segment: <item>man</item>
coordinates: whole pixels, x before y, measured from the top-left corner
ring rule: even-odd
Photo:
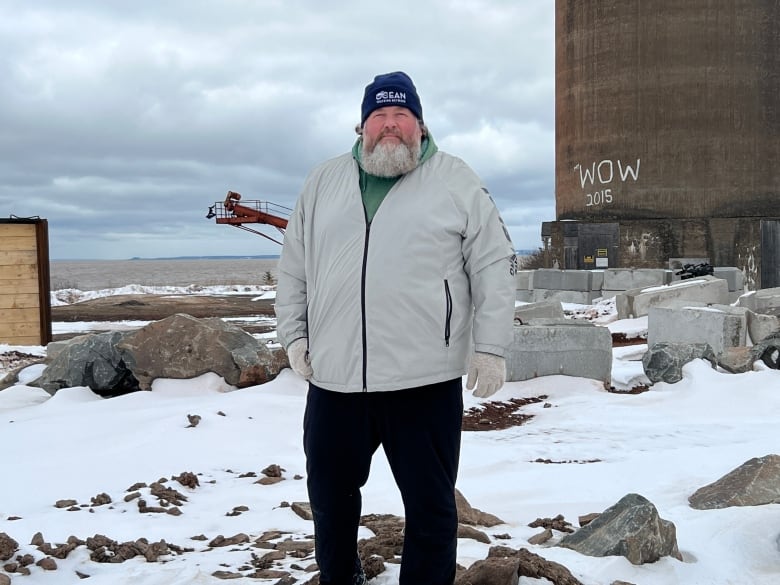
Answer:
[[[314,520],[317,559],[321,585],[352,585],[366,582],[357,552],[357,533],[361,511],[361,488],[367,481],[372,454],[382,445],[405,504],[405,526],[400,585],[450,585],[456,568],[457,518],[454,491],[458,465],[463,408],[462,377],[468,371],[467,388],[486,398],[503,386],[505,374],[504,356],[511,341],[515,293],[515,259],[513,246],[496,207],[474,172],[461,160],[439,151],[423,122],[422,107],[412,80],[403,71],[379,75],[365,89],[357,140],[352,152],[326,162],[310,173],[288,224],[280,263],[276,303],[279,338],[287,350],[292,369],[310,382],[304,419],[304,448],[307,459],[307,483]]]

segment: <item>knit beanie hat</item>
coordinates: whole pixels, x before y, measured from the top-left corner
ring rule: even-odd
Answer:
[[[415,115],[418,120],[422,120],[422,107],[414,84],[409,76],[405,72],[398,71],[390,73],[378,75],[374,78],[373,82],[366,87],[361,108],[361,126],[369,116],[376,109],[387,106],[395,106],[406,107]]]

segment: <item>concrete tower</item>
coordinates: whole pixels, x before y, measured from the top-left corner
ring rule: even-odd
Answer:
[[[556,221],[542,224],[543,241],[564,268],[666,267],[671,259],[705,259],[715,265],[741,267],[751,288],[780,286],[780,3],[775,0],[654,0],[556,0]]]

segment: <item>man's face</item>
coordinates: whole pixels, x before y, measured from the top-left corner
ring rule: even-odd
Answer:
[[[370,154],[378,144],[387,145],[395,145],[403,143],[408,147],[419,146],[421,138],[421,130],[419,122],[413,113],[408,108],[397,106],[386,106],[374,110],[366,120],[363,126],[363,139],[365,151]]]

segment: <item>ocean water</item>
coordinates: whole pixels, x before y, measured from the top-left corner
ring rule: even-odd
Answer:
[[[268,276],[276,280],[278,259],[255,258],[251,259],[201,259],[119,260],[55,260],[50,262],[50,285],[52,291],[69,288],[86,291],[120,287],[135,284],[150,286],[177,286],[200,285],[207,286],[253,284],[268,284]]]

